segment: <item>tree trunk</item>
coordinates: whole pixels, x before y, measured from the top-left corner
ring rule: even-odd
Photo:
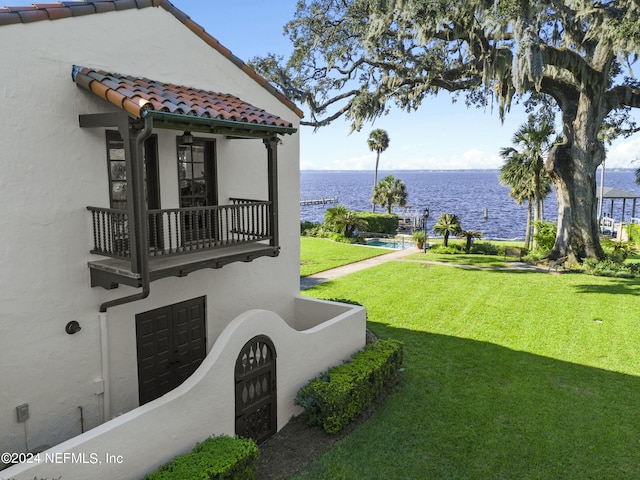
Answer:
[[[585,258],[603,259],[603,252],[600,245],[596,214],[597,214],[595,172],[604,155],[604,147],[594,138],[587,148],[577,145],[569,146],[568,144],[556,145],[550,151],[546,166],[555,187],[558,206],[558,227],[555,244],[547,258],[554,260],[566,256],[570,263],[580,262]],[[576,141],[580,138],[575,136]]]
[[[524,244],[525,248],[530,249],[531,249],[531,240],[532,218],[532,204],[530,200],[528,202],[527,213],[526,232]]]
[[[537,249],[538,247],[536,239],[538,232],[538,223],[541,219],[540,206],[541,202],[540,187],[540,178],[541,168],[543,168],[543,163],[541,159],[538,159],[536,165],[534,176],[534,197],[533,230],[533,249]]]
[[[379,161],[380,151],[377,152],[377,153],[375,169],[374,178],[374,183],[373,188],[374,186],[374,191],[375,193],[375,188],[377,184],[377,180],[378,172]],[[375,213],[375,209],[376,205],[375,201],[372,200],[372,213]]]

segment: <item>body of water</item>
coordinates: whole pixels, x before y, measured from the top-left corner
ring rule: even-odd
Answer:
[[[429,231],[441,213],[451,213],[459,216],[463,229],[483,232],[485,239],[525,239],[527,204],[520,206],[509,196],[510,188],[498,184],[498,170],[475,170],[457,171],[378,171],[378,180],[389,174],[404,181],[408,192],[408,205],[418,213],[422,213],[427,205],[430,210],[428,225]],[[371,199],[374,171],[301,171],[301,200],[311,200],[334,197],[338,197],[338,203],[356,211],[371,211]],[[634,170],[606,170],[604,185],[640,195],[640,186],[635,184]],[[322,223],[326,209],[335,205],[301,205],[301,220]],[[557,220],[557,205],[554,191],[545,201],[545,220]],[[617,219],[621,218],[622,200],[615,200],[612,216]],[[625,220],[632,216],[633,201],[626,201]],[[610,214],[610,202],[605,200],[602,211]],[[376,212],[385,213],[386,209],[376,206]],[[638,202],[636,215],[640,217],[640,202]]]

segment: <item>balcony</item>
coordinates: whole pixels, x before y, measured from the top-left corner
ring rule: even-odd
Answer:
[[[242,261],[247,262],[263,256],[278,256],[279,248],[274,231],[274,214],[271,202],[245,199],[231,199],[231,205],[171,209],[151,210],[147,211],[147,240],[144,248],[132,248],[133,231],[128,211],[94,207],[87,207],[92,214],[93,246],[91,253],[107,257],[107,259],[89,262],[91,274],[91,287],[100,286],[110,289],[122,284],[138,287],[142,285],[140,261],[148,261],[149,280],[152,281],[171,276],[184,276],[196,270],[207,268],[219,268],[232,262]]]

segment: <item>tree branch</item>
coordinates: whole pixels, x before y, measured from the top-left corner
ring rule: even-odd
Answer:
[[[606,95],[608,110],[609,111],[625,106],[640,108],[640,88],[628,85],[620,85],[609,90]]]

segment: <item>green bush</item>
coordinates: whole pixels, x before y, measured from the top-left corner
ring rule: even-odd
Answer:
[[[627,231],[629,242],[633,243],[636,247],[636,248],[640,247],[640,224],[628,224],[626,228],[627,228]]]
[[[465,253],[464,246],[460,244],[456,243],[451,243],[446,247],[440,245],[430,246],[429,252],[436,254],[460,254]]]
[[[489,242],[475,242],[472,247],[471,252],[472,253],[484,255],[499,255],[499,249],[496,245]],[[504,247],[502,253],[504,256]]]
[[[542,252],[544,256],[549,253],[553,247],[555,243],[557,228],[557,223],[546,221],[536,221],[537,232],[534,236],[538,250]]]
[[[259,450],[253,440],[226,436],[218,436],[209,438],[194,448],[191,453],[179,456],[169,463],[162,466],[155,472],[146,476],[144,480],[176,480],[181,479],[216,480],[250,480],[255,478],[255,463],[259,456]]]
[[[399,225],[398,216],[394,214],[381,214],[365,212],[358,212],[357,217],[367,223],[367,227],[364,227],[364,231],[371,233],[396,234]]]
[[[310,236],[316,236],[313,234],[309,234],[309,232],[313,232],[320,226],[319,224],[307,221],[302,221],[300,224],[300,233],[301,235]]]
[[[401,366],[403,357],[402,343],[392,340],[379,340],[356,353],[349,362],[331,369],[312,380],[297,393],[296,403],[304,408],[309,418],[309,424],[320,426],[328,433],[338,432],[362,412],[381,394],[386,384],[396,376]]]
[[[614,277],[621,278],[633,278],[638,276],[640,264],[623,264],[609,258],[599,261],[588,258],[583,261],[583,268],[585,273],[596,276]]]

